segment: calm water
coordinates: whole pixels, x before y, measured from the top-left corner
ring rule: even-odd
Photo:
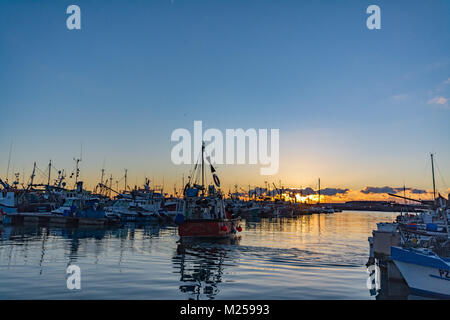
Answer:
[[[366,285],[367,274],[365,266],[369,250],[367,238],[378,222],[394,220],[396,213],[367,212],[342,212],[330,215],[317,215],[278,219],[266,219],[242,222],[243,231],[240,240],[235,243],[196,243],[182,246],[175,243],[179,238],[175,227],[169,227],[129,225],[114,229],[80,228],[73,229],[41,226],[0,227],[0,299],[220,299],[372,299]],[[66,286],[66,268],[70,263],[81,267],[81,290],[68,290]]]

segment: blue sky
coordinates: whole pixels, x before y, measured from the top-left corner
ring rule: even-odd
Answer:
[[[449,118],[450,76],[450,3],[446,1],[227,1],[223,0],[73,1],[0,1],[0,176],[5,176],[10,142],[14,142],[11,169],[28,175],[35,160],[43,169],[50,158],[58,168],[70,169],[83,144],[83,174],[94,183],[104,162],[108,172],[120,177],[124,168],[128,168],[133,182],[141,183],[144,175],[169,184],[174,184],[189,167],[176,167],[170,163],[170,133],[177,128],[192,128],[194,120],[202,120],[206,128],[280,128],[280,174],[270,179],[292,185],[313,185],[319,175],[327,186],[357,189],[367,186],[406,185],[427,189],[431,187],[426,167],[430,152],[435,152],[443,179],[439,179],[442,191],[449,187],[442,180],[450,182]],[[259,166],[222,166],[222,181],[229,183],[256,184],[268,179],[259,175]],[[66,29],[66,7],[75,3],[81,7],[82,30]],[[372,3],[381,7],[381,30],[367,30],[365,10]]]

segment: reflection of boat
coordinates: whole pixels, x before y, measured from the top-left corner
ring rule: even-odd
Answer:
[[[426,249],[408,249],[397,247],[391,247],[391,256],[407,283],[412,293],[418,295],[422,295],[441,298],[450,299],[450,259],[440,257],[431,251]]]
[[[184,244],[178,244],[176,254],[172,259],[175,267],[180,274],[180,291],[189,295],[189,298],[199,300],[203,298],[212,299],[220,292],[219,285],[223,281],[222,277],[224,270],[225,261],[230,259],[228,250],[222,247],[206,246],[201,242],[196,244],[194,239],[192,239],[193,242],[188,245]],[[219,242],[229,243],[235,243],[239,240],[227,239],[223,239]]]
[[[184,215],[178,214],[175,218],[175,222],[179,224],[178,230],[180,237],[216,238],[231,237],[242,230],[239,224],[239,218],[232,218],[230,213],[226,212],[224,202],[223,196],[220,190],[216,190],[215,186],[220,187],[220,182],[211,163],[210,162],[211,171],[215,185],[210,185],[207,192],[205,192],[204,154],[205,146],[203,142],[200,163],[195,165],[193,174],[190,175],[189,181],[185,188],[184,196],[185,206]],[[196,169],[201,167],[201,185],[194,182],[191,183],[191,178],[196,176]]]

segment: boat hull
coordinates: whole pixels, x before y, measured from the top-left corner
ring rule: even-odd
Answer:
[[[0,212],[7,213],[17,213],[18,211],[16,207],[8,206],[0,203]]]
[[[416,295],[433,297],[437,298],[450,299],[450,264],[447,262],[436,256],[429,256],[416,253],[402,248],[392,247],[391,250],[391,256],[408,285],[412,294]]]
[[[239,219],[222,219],[218,220],[200,219],[194,220],[188,220],[186,221],[178,227],[178,232],[180,237],[208,238],[224,238],[231,237],[235,236],[237,232],[236,229]]]

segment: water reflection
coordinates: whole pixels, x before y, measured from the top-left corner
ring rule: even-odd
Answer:
[[[211,242],[196,241],[188,243],[182,243],[178,244],[174,257],[172,259],[175,272],[180,273],[180,280],[182,283],[179,288],[182,293],[186,294],[189,299],[199,300],[204,299],[213,299],[220,293],[219,284],[223,282],[224,268],[228,265],[233,265],[233,246],[238,245],[240,238],[226,239]]]
[[[367,275],[365,265],[369,251],[367,239],[377,222],[390,220],[396,214],[344,212],[333,215],[315,215],[290,218],[243,220],[242,238],[234,242],[197,242],[178,244],[177,227],[130,223],[117,228],[89,227],[70,228],[40,225],[0,226],[0,298],[66,298],[71,299],[75,297],[65,286],[66,269],[69,264],[77,264],[82,268],[83,280],[82,289],[75,298],[98,299],[161,299],[291,299],[310,298],[375,299],[369,294],[366,284]],[[376,299],[385,297],[382,293]]]
[[[6,257],[7,265],[11,265],[12,258],[18,256],[23,259],[22,263],[27,265],[29,256],[35,256],[39,251],[39,256],[38,265],[42,274],[43,265],[46,259],[47,246],[51,246],[50,251],[55,250],[55,242],[63,246],[63,252],[67,265],[75,263],[80,259],[93,254],[95,258],[94,264],[99,263],[99,258],[108,247],[108,243],[112,241],[119,243],[119,265],[122,260],[123,252],[135,247],[135,242],[140,242],[146,239],[157,238],[163,228],[158,225],[148,225],[129,224],[125,225],[120,228],[92,226],[74,227],[62,227],[33,225],[9,226],[4,226],[0,225],[0,249],[4,249],[8,245],[10,250]],[[3,264],[5,258],[2,253],[0,260]],[[3,254],[6,250],[0,250]]]

